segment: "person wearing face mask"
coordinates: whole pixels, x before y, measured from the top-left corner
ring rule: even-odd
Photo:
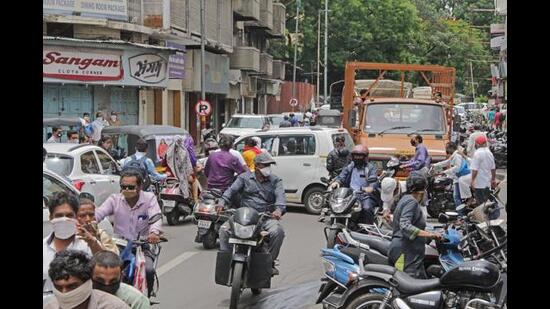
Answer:
[[[95,216],[96,222],[100,222],[106,217],[111,216],[114,224],[114,234],[119,236],[127,240],[136,240],[146,238],[147,242],[154,244],[159,242],[162,231],[162,222],[159,220],[149,226],[148,220],[155,215],[162,213],[156,197],[154,193],[142,191],[143,179],[141,173],[137,170],[129,169],[121,172],[120,179],[120,183],[121,193],[112,194],[95,212]],[[157,258],[148,245],[144,245],[143,249],[146,260],[145,266],[147,286],[150,295],[153,289],[155,271],[154,266],[154,260]]]
[[[114,111],[111,111],[111,114],[109,119],[108,120],[109,125],[112,126],[120,126],[121,124],[121,122],[118,116],[118,113]]]
[[[79,143],[79,137],[78,132],[74,131],[68,131],[67,133],[68,143],[72,143],[77,144]]]
[[[54,127],[52,129],[52,133],[51,137],[47,140],[47,143],[61,143],[61,139],[63,132],[62,128]]]
[[[229,205],[236,195],[240,195],[240,206],[253,208],[259,212],[267,212],[269,207],[273,205],[276,209],[272,213],[272,218],[265,221],[262,226],[262,230],[269,232],[269,238],[268,251],[271,253],[273,261],[277,259],[282,245],[285,234],[282,226],[279,221],[286,211],[286,202],[283,184],[281,179],[271,173],[271,165],[276,164],[271,155],[265,151],[256,156],[254,160],[255,166],[255,172],[248,171],[239,175],[235,181],[224,193],[222,197],[222,206]],[[225,222],[220,228],[219,232],[220,246],[220,251],[230,251],[229,243],[230,227],[229,222]],[[273,266],[273,275],[279,274],[279,271]]]
[[[379,193],[379,184],[376,169],[374,165],[368,161],[368,157],[369,153],[368,148],[362,145],[356,145],[353,149],[351,155],[353,161],[343,168],[341,172],[330,186],[333,189],[342,186],[351,188],[354,192],[358,193],[358,197],[362,205],[362,211],[359,219],[359,223],[373,224],[374,220],[374,211],[376,207],[382,205]]]
[[[235,179],[235,174],[238,175],[246,171],[237,158],[232,155],[229,151],[233,145],[233,138],[230,136],[225,134],[221,136],[219,146],[221,151],[216,151],[210,154],[205,166],[204,173],[207,178],[208,189],[218,189],[223,192],[232,184]]]
[[[426,238],[431,239],[442,239],[441,234],[426,231],[426,219],[421,209],[420,203],[424,197],[427,184],[427,178],[420,172],[412,171],[406,181],[406,185],[407,191],[398,202],[394,212],[392,225],[393,231],[388,257],[390,264],[395,266],[398,270],[403,271],[416,278],[426,278],[426,275],[423,263],[425,255],[425,250]]]
[[[44,291],[49,293],[52,289],[51,282],[47,275],[50,262],[53,260],[56,253],[66,249],[70,249],[79,250],[88,254],[103,250],[96,240],[91,239],[86,231],[83,231],[76,218],[79,206],[79,202],[77,197],[71,194],[64,192],[55,192],[47,205],[50,213],[50,221],[53,231],[43,239],[43,279],[45,280]]]
[[[82,228],[87,230],[90,233],[85,236],[94,238],[90,240],[93,240],[101,246],[101,250],[108,250],[113,252],[118,255],[119,253],[118,248],[109,234],[104,230],[100,228],[95,220],[95,211],[96,207],[92,198],[94,198],[88,193],[81,193],[80,200],[80,206],[77,212],[77,218],[78,222]]]
[[[421,135],[415,135],[411,140],[411,146],[415,147],[415,153],[414,157],[410,160],[401,165],[400,168],[410,168],[414,171],[420,170],[424,168],[427,169],[430,165],[432,160],[428,153],[427,149],[423,143],[423,139]]]
[[[42,307],[45,309],[89,309],[93,308],[100,309],[104,308],[115,309],[127,309],[131,307],[115,296],[100,290],[94,289],[92,281],[92,264],[89,257],[86,253],[76,250],[66,250],[57,253],[49,266],[48,274],[53,283],[54,289],[53,288],[54,297]]]
[[[335,147],[328,155],[326,163],[326,168],[329,173],[330,178],[333,179],[339,175],[343,168],[349,164],[351,160],[351,154],[345,146],[345,137],[340,135],[335,138]]]
[[[149,299],[138,290],[132,286],[122,282],[122,270],[123,262],[117,254],[109,251],[101,251],[92,257],[92,263],[93,271],[92,276],[93,288],[114,295],[125,303],[132,309],[147,309],[151,308]]]

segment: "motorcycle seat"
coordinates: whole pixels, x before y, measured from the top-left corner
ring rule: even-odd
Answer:
[[[363,253],[365,254],[364,265],[376,264],[381,265],[388,265],[388,260],[387,256],[384,256],[376,252],[353,247],[344,247],[339,250],[345,254],[352,258],[356,264],[359,264],[360,254]]]
[[[433,290],[439,288],[441,284],[439,278],[431,279],[417,279],[412,277],[404,272],[398,271],[393,275],[393,279],[397,282],[397,288],[401,293],[408,294],[417,294]]]
[[[396,268],[388,265],[374,264],[366,264],[364,268],[365,271],[377,272],[386,274],[393,275],[397,272]]]
[[[386,256],[388,256],[389,252],[389,248],[391,243],[391,241],[384,239],[380,237],[361,233],[351,231],[350,234],[353,238],[354,239],[369,246],[373,249],[378,251],[382,254]]]

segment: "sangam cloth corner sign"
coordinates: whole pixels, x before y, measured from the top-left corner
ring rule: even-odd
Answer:
[[[108,81],[121,80],[125,74],[122,66],[122,58],[120,54],[111,53],[98,53],[79,51],[69,51],[61,49],[53,49],[45,48],[43,51],[43,76],[46,77],[58,79],[86,81]]]

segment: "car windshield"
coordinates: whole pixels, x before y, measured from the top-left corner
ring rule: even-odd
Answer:
[[[69,156],[65,155],[52,153],[48,153],[45,162],[47,168],[52,171],[60,175],[66,176],[70,175],[73,168],[73,158]]]
[[[366,123],[365,130],[370,133],[378,133],[387,130],[387,133],[408,133],[417,131],[424,132],[445,133],[445,121],[443,107],[435,105],[431,105],[404,103],[389,103],[387,104],[376,104],[368,105],[366,115]]]
[[[270,116],[268,117],[273,127],[278,127],[279,125],[283,120],[284,119],[283,116]]]
[[[248,128],[261,129],[264,123],[263,122],[262,118],[254,117],[235,117],[231,118],[226,126],[228,128]]]

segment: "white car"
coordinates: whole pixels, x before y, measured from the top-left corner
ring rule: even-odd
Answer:
[[[340,128],[314,127],[289,127],[287,128],[279,128],[262,131],[240,137],[235,142],[234,148],[239,151],[243,151],[245,139],[252,136],[259,136],[262,141],[262,148],[270,152],[277,164],[272,166],[273,173],[282,179],[286,194],[287,202],[300,203],[304,204],[308,212],[315,214],[319,214],[322,208],[323,194],[327,186],[320,181],[320,177],[329,177],[326,168],[326,160],[330,151],[334,149],[334,141],[337,136],[344,136],[347,149],[351,150],[355,144],[346,129]]]
[[[263,115],[234,114],[228,122],[220,132],[220,134],[226,134],[231,135],[235,138],[246,134],[254,132],[263,128],[270,124],[269,116]]]
[[[282,114],[268,114],[267,116],[269,119],[271,128],[278,128],[280,123],[284,120],[284,115]]]
[[[121,169],[117,162],[103,149],[95,145],[83,144],[55,143],[45,143],[43,146],[47,152],[45,163],[48,169],[64,177],[68,178],[79,191],[91,193],[95,198],[95,202],[98,207],[112,194],[120,192],[119,182],[120,178],[118,174]]]

